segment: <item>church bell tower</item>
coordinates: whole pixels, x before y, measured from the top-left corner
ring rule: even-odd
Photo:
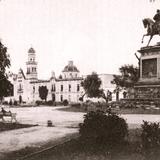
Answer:
[[[37,62],[35,60],[36,56],[35,51],[32,47],[28,50],[28,61],[26,63],[27,69],[26,78],[32,80],[37,80]]]

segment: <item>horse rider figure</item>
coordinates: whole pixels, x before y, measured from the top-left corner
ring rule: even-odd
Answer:
[[[156,29],[158,27],[160,27],[160,10],[158,9],[157,8],[157,12],[153,18],[155,21],[155,25]]]
[[[160,10],[158,9],[157,8],[157,12],[153,18],[155,21],[155,23],[160,21]]]
[[[157,13],[154,15],[153,20],[149,18],[147,18],[143,19],[143,24],[146,29],[147,27],[147,34],[144,34],[142,38],[142,42],[143,44],[143,40],[145,36],[150,36],[150,38],[148,42],[147,46],[149,46],[149,44],[154,35],[160,35],[160,10],[158,9],[157,8]]]

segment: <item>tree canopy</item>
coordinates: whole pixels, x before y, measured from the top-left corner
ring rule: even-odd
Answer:
[[[4,96],[8,96],[12,94],[13,90],[13,86],[9,80],[8,81],[8,77],[6,73],[6,68],[9,68],[11,64],[10,63],[9,55],[7,53],[7,47],[5,47],[0,41],[0,95],[1,101]]]
[[[46,86],[39,86],[39,96],[41,99],[46,101],[48,93],[48,90]]]
[[[102,90],[100,88],[101,84],[101,80],[95,72],[91,73],[93,74],[87,76],[81,84],[84,89],[86,94],[87,94],[88,97],[92,98],[96,97],[100,97],[102,93]]]
[[[114,77],[112,83],[112,84],[116,84],[116,88],[119,89],[121,89],[132,88],[138,80],[139,78],[139,68],[132,65],[125,65],[119,68],[120,74],[121,75],[114,75]]]
[[[108,100],[102,88],[101,87],[101,83],[102,83],[100,78],[98,77],[97,73],[93,72],[92,74],[87,76],[81,84],[85,91],[85,94],[83,95],[86,95],[90,98],[98,98],[102,97],[103,98],[107,101],[105,102],[108,102]],[[83,100],[83,97],[82,98]]]

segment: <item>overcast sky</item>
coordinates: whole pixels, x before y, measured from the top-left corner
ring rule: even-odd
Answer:
[[[8,48],[8,53],[10,54],[12,66],[11,71],[17,73],[20,66],[26,73],[27,50],[32,46],[36,51],[36,56],[38,63],[38,74],[39,78],[49,78],[51,74],[51,71],[55,71],[57,77],[69,60],[73,60],[75,65],[76,65],[82,74],[88,74],[95,70],[98,73],[108,73],[113,74],[118,73],[118,68],[124,64],[132,64],[137,65],[137,60],[133,54],[142,46],[146,45],[148,38],[144,39],[145,44],[141,44],[142,35],[147,31],[143,28],[142,19],[148,17],[152,18],[160,6],[160,0],[156,0],[156,2],[152,3],[148,0],[1,0],[0,5],[0,37],[2,41]],[[157,41],[160,41],[160,37],[156,35],[151,44],[153,44]]]

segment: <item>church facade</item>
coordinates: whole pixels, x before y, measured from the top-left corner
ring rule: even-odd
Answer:
[[[18,73],[18,74],[14,76],[13,80],[14,90],[14,100],[21,102],[34,102],[38,100],[41,100],[39,96],[39,87],[44,86],[46,86],[48,90],[47,101],[51,100],[54,101],[58,102],[62,102],[66,99],[70,102],[77,102],[79,101],[79,97],[83,94],[83,90],[81,86],[81,82],[84,78],[80,77],[79,71],[72,61],[69,61],[68,65],[66,66],[62,72],[62,76],[58,78],[56,78],[54,72],[52,74],[49,80],[39,80],[38,77],[37,66],[35,49],[31,48],[28,51],[28,60],[26,63],[27,71],[25,75],[24,72],[21,68]]]
[[[39,87],[44,86],[46,86],[48,90],[47,101],[60,102],[64,102],[62,101],[66,100],[70,103],[75,103],[79,102],[79,98],[84,94],[84,91],[81,85],[81,83],[85,76],[80,76],[80,73],[76,66],[73,63],[73,61],[69,61],[67,65],[63,68],[62,75],[57,78],[56,79],[55,74],[53,71],[51,77],[47,80],[42,80],[38,79],[38,75],[36,57],[36,53],[34,49],[30,48],[28,51],[28,59],[26,63],[26,69],[27,67],[26,75],[22,69],[20,69],[18,73],[13,76],[13,78],[12,82],[14,86],[14,92],[13,101],[23,102],[30,103],[34,103],[39,100],[41,100],[40,96],[39,95]],[[112,83],[111,85],[111,80],[113,79],[113,75],[106,74],[102,74],[98,76],[101,78],[102,82],[102,87],[107,94],[107,90],[113,91],[115,87]],[[113,99],[117,99],[116,98],[113,94]]]

